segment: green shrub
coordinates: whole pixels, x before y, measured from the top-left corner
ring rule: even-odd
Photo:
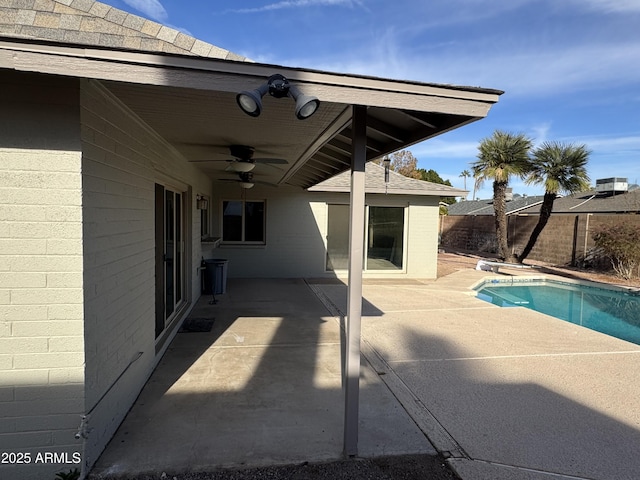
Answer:
[[[77,468],[73,470],[69,470],[69,472],[68,473],[60,472],[56,474],[55,480],[76,480],[80,478],[80,472]]]
[[[616,274],[627,280],[633,277],[634,272],[640,263],[640,226],[633,225],[626,223],[610,225],[597,228],[592,234],[596,246],[602,255],[609,259]]]

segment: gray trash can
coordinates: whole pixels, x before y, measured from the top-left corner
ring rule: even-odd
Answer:
[[[205,259],[204,261],[206,268],[204,272],[204,293],[215,295],[223,294],[226,293],[227,273],[228,260],[224,259]]]

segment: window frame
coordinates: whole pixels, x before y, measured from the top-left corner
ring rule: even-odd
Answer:
[[[266,223],[267,219],[267,204],[266,199],[252,199],[248,200],[244,199],[233,199],[225,198],[220,201],[220,231],[221,245],[235,245],[258,246],[266,245],[267,231],[267,227]],[[225,202],[237,202],[242,205],[241,212],[241,240],[224,240],[224,212]],[[247,228],[246,227],[246,203],[260,203],[263,205],[262,222],[262,240],[245,240]]]
[[[372,204],[367,203],[365,206],[365,224],[363,256],[363,272],[386,274],[407,274],[408,252],[409,224],[409,204],[394,205],[374,203]],[[368,262],[370,209],[371,207],[394,208],[398,208],[403,210],[403,231],[402,235],[403,239],[402,264],[402,268],[398,269],[383,269],[369,268]],[[324,264],[325,273],[338,273],[342,274],[348,270],[347,268],[328,269],[328,258],[325,252],[325,265]],[[326,224],[325,229],[328,233],[329,213],[329,205],[343,205],[349,208],[349,204],[337,202],[328,202],[325,204],[327,209]],[[328,246],[325,239],[325,251],[327,253]]]

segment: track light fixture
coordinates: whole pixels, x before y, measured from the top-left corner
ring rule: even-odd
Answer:
[[[315,113],[320,104],[319,100],[315,97],[302,94],[296,86],[290,84],[288,80],[283,76],[279,74],[275,74],[268,78],[267,82],[256,89],[249,91],[243,91],[236,96],[237,103],[244,112],[251,116],[255,117],[259,116],[262,110],[262,98],[267,92],[275,98],[292,97],[296,103],[295,114],[297,118],[302,120],[308,118]]]

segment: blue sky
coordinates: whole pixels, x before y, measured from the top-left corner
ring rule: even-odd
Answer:
[[[460,173],[476,159],[478,143],[498,129],[530,135],[536,145],[547,140],[584,144],[592,151],[588,169],[593,184],[597,178],[627,177],[630,183],[640,183],[640,0],[248,0],[104,0],[108,4],[177,28],[202,40],[265,63],[417,81],[493,88],[506,91],[485,119],[410,148],[422,168],[433,169],[457,187],[464,187]],[[542,194],[542,189],[511,179],[514,194]],[[476,197],[491,198],[491,183],[486,183]],[[467,189],[472,190],[472,181],[467,179]]]

